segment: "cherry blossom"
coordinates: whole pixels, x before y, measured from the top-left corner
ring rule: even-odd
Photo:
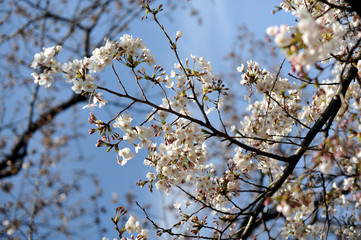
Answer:
[[[141,187],[148,187],[151,192],[155,189],[167,195],[180,193],[193,200],[183,206],[178,199],[172,206],[180,220],[168,229],[159,225],[150,218],[146,210],[139,206],[147,218],[158,230],[157,235],[168,234],[175,239],[192,238],[223,239],[246,239],[258,226],[263,225],[270,239],[274,233],[268,221],[279,220],[277,232],[287,239],[325,238],[330,234],[356,239],[360,237],[359,220],[353,212],[360,204],[360,168],[361,154],[360,147],[361,115],[360,74],[361,60],[359,35],[356,30],[360,28],[359,19],[347,11],[342,11],[338,1],[288,1],[281,1],[280,9],[293,13],[298,22],[293,26],[282,25],[269,27],[266,32],[285,56],[292,69],[285,75],[282,62],[278,71],[264,69],[257,61],[250,60],[236,68],[238,75],[237,86],[230,90],[220,77],[213,73],[212,63],[204,57],[190,54],[190,58],[181,59],[177,51],[178,39],[184,35],[178,30],[175,39],[170,37],[156,16],[163,8],[151,9],[147,0],[144,5],[147,14],[151,14],[169,42],[177,61],[171,69],[165,69],[160,65],[156,65],[155,59],[141,39],[125,34],[117,41],[105,40],[105,45],[94,50],[91,57],[60,64],[56,59],[61,47],[44,48],[42,52],[35,55],[32,68],[42,68],[42,72],[32,74],[37,84],[49,87],[56,81],[55,74],[62,73],[66,82],[72,83],[71,88],[75,93],[89,95],[88,108],[103,107],[106,103],[101,94],[105,92],[132,102],[108,121],[99,120],[93,113],[88,121],[96,126],[89,133],[99,132],[101,136],[96,146],[115,150],[119,165],[124,165],[141,151],[147,154],[141,162],[151,170],[136,184]],[[131,69],[138,92],[134,96],[125,81],[117,78],[122,90],[117,92],[98,85],[94,77],[115,61]],[[141,227],[139,219],[132,213],[120,232],[137,233],[137,239],[148,239],[150,233]],[[247,103],[231,107],[235,113],[229,114],[225,108],[227,97],[232,91],[245,91]],[[149,110],[142,121],[131,115],[131,108],[134,103],[144,105]],[[150,95],[144,89],[150,86],[159,93],[159,99],[150,99]],[[237,116],[237,109],[241,105],[244,110],[240,119],[235,117],[225,120],[227,114]],[[204,235],[213,230],[209,238]]]

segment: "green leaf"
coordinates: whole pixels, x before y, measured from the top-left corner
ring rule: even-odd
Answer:
[[[204,129],[201,129],[201,132],[204,134],[212,135],[212,133]]]

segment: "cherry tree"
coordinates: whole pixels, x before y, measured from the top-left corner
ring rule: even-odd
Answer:
[[[329,237],[344,239],[359,239],[361,235],[359,206],[361,202],[360,183],[361,150],[360,85],[361,60],[360,9],[355,1],[299,1],[283,0],[276,11],[285,11],[295,15],[295,25],[270,26],[267,30],[269,38],[286,58],[275,72],[265,69],[258,62],[250,60],[237,67],[239,85],[228,89],[227,81],[217,76],[205,56],[191,55],[185,59],[180,58],[177,49],[181,48],[182,30],[172,35],[157,17],[162,14],[163,6],[155,7],[150,1],[144,1],[145,18],[152,18],[168,41],[176,60],[173,69],[165,69],[140,38],[126,34],[118,40],[105,39],[104,45],[94,49],[91,55],[65,62],[59,61],[62,51],[61,45],[45,48],[35,55],[31,65],[36,71],[32,75],[36,84],[49,88],[57,81],[66,81],[74,92],[88,98],[85,109],[106,108],[110,95],[117,98],[127,106],[119,108],[110,119],[91,112],[89,121],[94,127],[89,130],[90,134],[98,133],[100,137],[96,145],[115,152],[115,159],[123,168],[142,151],[148,153],[143,162],[150,170],[137,184],[152,191],[156,190],[168,195],[180,196],[174,204],[174,212],[177,216],[169,228],[154,220],[142,204],[136,203],[143,212],[143,216],[137,216],[121,206],[116,209],[116,214],[112,220],[121,239],[148,239],[167,234],[172,239],[239,239],[256,238],[325,239]],[[113,89],[105,87],[96,79],[105,68],[111,68],[118,86]],[[142,120],[132,116],[135,106],[142,106],[149,111]],[[155,229],[155,234],[142,227],[139,217],[145,218]],[[120,72],[127,68],[133,75],[133,79],[124,79]],[[233,98],[232,92],[246,91],[244,100]],[[130,217],[124,224],[118,219],[123,216]],[[284,65],[290,65],[289,72]]]
[[[39,51],[48,44],[61,44],[63,48],[63,56],[79,57],[91,55],[91,49],[102,44],[105,36],[112,38],[126,30],[143,12],[138,1],[113,0],[85,1],[55,1],[41,0],[37,1],[22,0],[18,1],[0,1],[0,45],[1,59],[0,84],[1,88],[0,103],[0,239],[13,239],[78,238],[85,235],[98,234],[100,239],[106,229],[100,219],[105,214],[103,187],[97,175],[86,168],[77,164],[85,159],[90,160],[90,155],[72,147],[83,142],[87,133],[80,130],[85,123],[64,121],[64,118],[73,119],[78,117],[79,110],[86,100],[84,96],[76,94],[58,85],[46,90],[34,84],[31,75],[30,62],[24,59],[32,58],[34,51]],[[95,227],[88,228],[89,224]]]

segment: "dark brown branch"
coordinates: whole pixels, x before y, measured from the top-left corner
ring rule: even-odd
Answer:
[[[347,6],[338,5],[331,3],[326,0],[318,0],[318,1],[323,3],[331,7],[332,8],[339,9],[343,11],[352,11],[352,8],[346,7]],[[347,0],[346,1],[347,3]]]
[[[5,155],[4,159],[0,163],[0,179],[16,174],[21,168],[23,157],[25,157],[27,153],[27,144],[29,140],[33,135],[37,131],[43,126],[51,122],[58,114],[72,106],[87,99],[81,95],[75,95],[68,100],[56,106],[45,112],[35,121],[30,124],[28,129],[22,134],[14,144],[9,154]]]
[[[351,10],[357,13],[360,18],[361,18],[361,1],[359,0],[345,0],[345,2],[346,2],[351,6]]]
[[[189,120],[209,130],[210,130],[212,136],[222,138],[227,140],[231,143],[236,145],[242,148],[247,151],[253,152],[253,153],[274,159],[285,162],[289,162],[290,158],[267,152],[258,149],[245,144],[239,141],[223,132],[218,130],[213,126],[210,123],[204,122],[198,119],[178,112],[173,110],[173,109],[161,107],[154,103],[141,99],[125,94],[118,93],[109,89],[98,86],[98,88],[119,97],[126,98],[152,107],[158,110],[162,110],[166,112],[170,113],[181,118]]]
[[[74,14],[64,16],[58,11],[29,0],[22,0],[26,7],[32,14],[24,16],[26,21],[12,32],[3,36],[0,40],[0,45],[7,41],[11,40],[21,33],[28,31],[32,31],[32,26],[49,20],[61,25],[65,35],[59,38],[51,35],[41,34],[40,41],[40,47],[51,42],[62,45],[64,50],[66,47],[64,42],[70,38],[79,29],[78,39],[83,42],[79,45],[82,51],[81,55],[88,56],[91,54],[91,49],[94,44],[94,40],[92,36],[93,31],[97,28],[99,29],[100,20],[102,16],[107,14],[106,8],[117,1],[111,0],[94,1],[90,4],[85,6],[79,1],[74,9]],[[44,113],[37,119],[33,119],[31,113],[26,124],[26,129],[16,137],[10,148],[0,156],[0,179],[6,177],[16,174],[21,168],[23,159],[27,153],[27,145],[35,132],[45,125],[52,121],[58,113],[81,101],[86,99],[81,96],[74,96],[57,106],[50,106],[51,109]],[[137,9],[137,4],[133,4],[128,7],[127,13],[133,13],[126,18],[127,21],[122,20],[123,23],[119,23],[118,18],[114,16],[114,21],[117,28],[108,28],[107,34],[112,35],[119,34],[119,31],[115,32],[117,30],[125,29],[130,22],[135,19],[142,11]],[[70,51],[79,51],[79,49],[70,49]],[[43,32],[44,24],[41,29]],[[64,29],[65,25],[68,29]]]
[[[345,73],[342,77],[340,86],[337,92],[329,104],[320,117],[306,135],[300,146],[296,151],[290,158],[290,161],[288,165],[285,169],[274,181],[270,183],[269,188],[270,190],[264,195],[255,208],[252,212],[252,216],[248,220],[246,225],[245,230],[240,232],[239,237],[241,239],[247,239],[248,237],[255,228],[255,224],[260,213],[264,207],[264,202],[267,198],[272,196],[276,191],[280,189],[287,179],[292,173],[297,164],[301,158],[308,149],[309,146],[316,136],[334,113],[337,113],[341,107],[341,99],[346,93],[347,89],[351,82],[357,75],[357,68],[349,64],[346,68]],[[360,55],[361,53],[357,54]]]

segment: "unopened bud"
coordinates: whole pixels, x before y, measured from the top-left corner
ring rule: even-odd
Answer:
[[[183,36],[183,32],[179,30],[176,32],[176,40]]]
[[[55,51],[56,49],[56,54],[57,54],[61,51],[62,47],[63,46],[60,45],[56,46],[56,47]]]
[[[99,139],[97,141],[96,147],[102,147],[104,145],[104,141]]]

